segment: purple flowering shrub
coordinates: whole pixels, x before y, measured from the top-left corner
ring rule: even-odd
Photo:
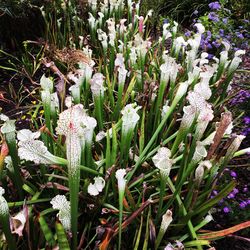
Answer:
[[[250,138],[250,109],[249,111],[250,103],[250,90],[248,89],[239,89],[241,90],[237,91],[233,98],[232,97],[229,103],[229,105],[230,109],[234,112],[236,116],[242,112],[244,112],[244,116],[240,118],[241,120],[240,124],[237,126],[240,131],[241,134],[245,136],[246,136],[246,138],[244,142],[245,146],[249,146]]]
[[[250,27],[249,20],[236,18],[235,17],[231,10],[227,9],[221,2],[215,1],[208,4],[209,10],[205,15],[197,16],[198,12],[194,13],[194,16],[196,13],[196,17],[193,22],[200,22],[204,25],[206,29],[206,33],[203,34],[201,42],[201,48],[206,51],[212,56],[217,54],[223,47],[222,41],[226,41],[229,42],[234,50],[242,49],[246,49],[249,47],[249,43],[250,33],[249,34]]]
[[[223,185],[231,180],[235,180],[238,184],[228,195],[219,202],[216,208],[217,212],[215,218],[221,222],[219,223],[226,223],[227,225],[231,224],[232,226],[236,224],[241,221],[246,221],[250,220],[250,191],[249,178],[244,173],[244,166],[238,166],[242,169],[238,171],[236,167],[237,172],[231,169],[226,169],[223,175],[220,180],[220,184]],[[248,235],[249,231],[250,230],[246,229],[240,233]],[[216,189],[212,193],[211,198],[217,194]]]

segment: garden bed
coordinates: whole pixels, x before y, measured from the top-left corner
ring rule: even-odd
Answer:
[[[207,249],[211,247],[218,249],[249,249],[250,205],[249,136],[250,112],[249,108],[250,98],[250,64],[247,43],[226,40],[226,28],[220,41],[216,32],[222,32],[219,27],[224,21],[211,27],[211,9],[214,17],[224,19],[226,6],[218,2],[209,3],[208,12],[195,17],[197,23],[191,24],[185,19],[185,29],[169,17],[164,17],[163,8],[159,13],[163,18],[156,23],[151,13],[144,4],[145,16],[141,15],[139,4],[128,1],[116,1],[99,5],[92,1],[87,5],[88,21],[84,19],[87,14],[81,10],[82,1],[67,1],[62,5],[57,3],[44,5],[41,14],[45,27],[41,29],[41,37],[0,51],[1,152],[0,159],[0,248],[5,249],[53,249],[57,246],[61,249],[180,249]],[[248,32],[243,28],[238,28],[239,33],[247,39]],[[227,21],[231,24],[235,15],[231,14]],[[211,36],[205,28],[213,30]],[[215,45],[208,49],[207,43]],[[22,49],[14,52],[19,45]]]

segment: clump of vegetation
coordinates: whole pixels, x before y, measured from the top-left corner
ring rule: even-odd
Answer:
[[[178,22],[165,23],[157,40],[151,40],[148,23],[152,15],[151,10],[144,16],[140,16],[140,4],[118,0],[99,3],[92,1],[88,2],[89,16],[86,24],[89,34],[85,37],[66,22],[63,26],[64,33],[59,32],[61,23],[56,18],[56,29],[48,30],[51,44],[45,44],[43,49],[54,53],[45,53],[41,60],[47,71],[39,80],[39,102],[34,113],[40,112],[39,121],[34,119],[30,127],[18,130],[14,121],[2,113],[0,168],[0,214],[3,238],[0,243],[3,249],[58,247],[62,249],[108,249],[111,245],[118,249],[161,249],[203,249],[211,246],[211,241],[243,228],[250,227],[249,221],[227,230],[205,233],[200,230],[212,220],[210,211],[216,204],[235,190],[236,183],[233,179],[225,185],[218,182],[232,158],[248,153],[250,148],[239,150],[244,135],[232,134],[233,115],[225,107],[228,87],[245,51],[239,50],[229,57],[230,44],[224,43],[225,50],[220,53],[220,57],[209,59],[207,52],[200,52],[201,40],[206,28],[200,23],[195,24],[196,31],[187,40],[178,33]],[[76,9],[73,1],[66,1],[62,7],[70,20]],[[44,15],[47,25],[51,25],[53,14],[45,9]],[[74,23],[83,25],[82,21],[77,19]]]

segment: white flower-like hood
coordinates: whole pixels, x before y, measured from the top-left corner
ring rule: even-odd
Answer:
[[[91,89],[92,92],[94,96],[101,96],[99,95],[103,96],[105,88],[104,87],[104,78],[103,74],[99,73],[95,73],[90,81]]]
[[[0,120],[4,121],[4,123],[1,128],[1,133],[5,134],[14,132],[15,130],[15,120],[13,120],[9,119],[9,117],[3,114],[0,115]]]
[[[18,131],[17,136],[17,137],[19,141],[18,144],[18,156],[22,159],[28,161],[32,161],[37,164],[60,164],[59,160],[53,155],[49,152],[47,148],[42,141],[38,140],[36,140],[40,137],[40,132],[33,132],[27,129],[25,129]]]
[[[32,130],[27,129],[23,129],[19,131],[18,131],[17,135],[17,139],[20,141],[25,141],[38,139],[40,136],[40,131],[34,132],[30,131]]]
[[[124,177],[126,174],[126,170],[124,169],[119,169],[118,171],[117,169],[115,176],[118,182],[118,187],[119,191],[123,191],[125,190],[126,180]]]
[[[71,222],[70,207],[70,202],[68,201],[64,195],[58,195],[54,197],[50,202],[52,205],[53,209],[55,209],[59,210],[58,217],[63,226],[65,230],[70,230],[71,226]]]
[[[140,117],[137,113],[137,111],[142,107],[138,106],[136,108],[134,104],[129,104],[124,107],[124,108],[121,112],[123,116],[122,117],[122,129],[125,133],[131,129],[134,129],[136,125],[140,118]]]
[[[158,149],[157,153],[152,159],[153,162],[156,167],[160,170],[161,174],[165,176],[165,177],[169,176],[170,171],[173,163],[173,160],[170,159],[171,155],[171,151],[167,148],[166,147],[162,147]]]
[[[101,191],[102,193],[102,191],[105,186],[105,180],[101,177],[95,177],[94,180],[94,184],[90,183],[88,187],[88,193],[93,196],[97,196]]]
[[[200,23],[196,23],[194,26],[197,28],[198,32],[198,33],[203,34],[205,31],[205,27]]]
[[[48,78],[44,75],[43,75],[40,80],[40,83],[43,90],[46,90],[50,92],[51,94],[53,91],[53,81],[49,78]]]
[[[7,215],[9,212],[8,204],[6,200],[3,196],[3,195],[5,192],[5,191],[1,186],[0,188],[0,214],[3,215]]]
[[[59,115],[58,125],[56,129],[57,134],[66,136],[70,133],[75,133],[80,137],[84,135],[84,130],[86,126],[86,122],[85,120],[87,116],[86,112],[83,108],[83,105],[79,104],[69,108],[61,113]]]
[[[169,210],[166,211],[166,212],[162,217],[161,227],[160,227],[163,232],[167,232],[166,231],[170,224],[173,220],[172,216],[172,212]]]

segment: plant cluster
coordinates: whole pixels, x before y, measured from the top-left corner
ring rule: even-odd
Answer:
[[[202,49],[208,52],[210,56],[217,55],[223,46],[223,42],[226,41],[231,44],[232,47],[235,51],[239,49],[247,49],[249,45],[249,40],[250,36],[249,31],[249,20],[242,18],[238,20],[234,18],[234,14],[231,9],[226,8],[226,1],[215,1],[208,4],[210,11],[201,16],[200,17],[198,11],[195,12],[196,18],[194,19],[195,23],[197,20],[203,24],[207,31],[203,35],[201,45]],[[190,33],[185,33],[188,35]]]
[[[209,211],[221,200],[229,195],[235,188],[236,183],[233,179],[225,185],[220,185],[218,181],[233,158],[249,152],[249,148],[238,150],[245,136],[232,134],[232,115],[224,106],[225,99],[230,82],[241,61],[241,56],[246,52],[237,50],[232,58],[228,56],[230,45],[224,42],[225,50],[220,53],[219,57],[208,58],[208,53],[200,51],[200,45],[205,29],[201,23],[194,24],[197,30],[188,40],[178,34],[178,23],[164,23],[160,38],[154,41],[150,39],[147,23],[153,14],[150,10],[145,17],[140,15],[139,3],[117,0],[99,2],[88,0],[89,16],[88,21],[89,37],[79,37],[79,43],[75,45],[65,36],[66,41],[71,43],[71,48],[78,47],[78,51],[74,50],[75,63],[66,76],[59,75],[59,70],[54,70],[56,77],[43,75],[40,80],[40,106],[43,110],[42,126],[34,122],[32,131],[28,128],[16,131],[15,121],[1,113],[2,124],[1,128],[2,144],[0,157],[0,215],[3,237],[1,243],[2,248],[16,249],[20,247],[33,249],[59,246],[60,249],[107,249],[111,244],[118,249],[184,249],[201,249],[210,247],[210,241],[221,237],[221,232],[203,233],[199,231],[213,219]],[[248,221],[239,225],[237,230],[250,226]],[[46,66],[55,69],[53,62],[48,62]],[[169,51],[165,50],[167,42],[171,44]],[[85,38],[89,44],[84,43]]]

